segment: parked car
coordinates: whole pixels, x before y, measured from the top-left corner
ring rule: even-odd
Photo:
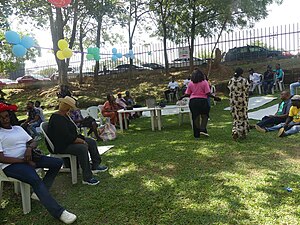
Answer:
[[[40,81],[51,81],[51,79],[47,77],[45,77],[41,75],[37,74],[33,74],[32,76]]]
[[[246,60],[250,60],[262,58],[281,57],[283,56],[283,52],[282,51],[274,50],[270,50],[263,47],[247,45],[247,46],[240,47],[236,47],[231,49],[226,53],[225,57],[225,61],[229,61]]]
[[[75,68],[69,67],[67,71],[67,74],[69,78],[76,78],[76,77],[79,73],[80,72],[76,72]],[[59,76],[59,74],[58,70],[50,76],[50,79],[53,80],[58,80]]]
[[[26,75],[21,77],[20,77],[15,80],[19,83],[33,83],[39,81],[39,80],[30,75]]]
[[[178,58],[174,60],[169,64],[170,68],[176,68],[185,67],[189,67],[190,65],[190,58],[184,57],[180,58]],[[205,60],[204,60],[200,58],[193,57],[193,63],[196,67],[197,66],[201,65],[205,63]]]
[[[0,86],[3,86],[17,84],[18,82],[17,81],[5,78],[1,79],[0,80]]]
[[[116,66],[114,69],[110,70],[109,71],[110,74],[117,73],[127,72],[129,69],[130,68],[130,64],[123,64]],[[133,63],[132,68],[133,70],[138,71],[148,71],[153,70],[152,68],[146,67],[135,65]]]
[[[162,65],[155,63],[146,63],[142,64],[143,67],[147,67],[152,69],[155,70],[159,70],[157,69],[162,70],[166,68]]]

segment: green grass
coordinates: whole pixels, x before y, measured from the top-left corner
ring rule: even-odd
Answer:
[[[96,187],[85,186],[80,183],[72,186],[70,174],[63,173],[59,174],[51,190],[54,197],[64,206],[79,217],[76,224],[111,224],[115,225],[134,224],[283,224],[299,224],[300,218],[300,193],[299,181],[300,177],[299,150],[299,134],[281,139],[274,133],[261,134],[254,130],[250,132],[246,140],[235,142],[231,140],[231,118],[229,112],[222,109],[228,105],[229,101],[225,100],[212,108],[208,129],[210,137],[195,141],[193,137],[188,117],[186,116],[183,126],[178,127],[178,116],[163,116],[163,127],[162,131],[151,132],[150,118],[142,118],[132,121],[130,128],[122,134],[118,133],[118,137],[115,141],[98,144],[103,145],[116,145],[113,149],[103,156],[103,163],[109,166],[110,170],[97,176],[102,182]],[[13,193],[13,186],[5,184],[4,197],[0,211],[0,224],[60,224],[51,217],[39,202],[32,201],[32,212],[26,215],[22,214],[21,198]],[[284,187],[291,187],[294,192],[288,193]]]

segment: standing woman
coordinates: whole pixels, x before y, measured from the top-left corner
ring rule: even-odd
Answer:
[[[186,97],[190,97],[189,106],[192,114],[193,124],[193,130],[194,136],[197,140],[200,136],[200,134],[208,137],[207,126],[209,115],[210,108],[208,102],[208,97],[213,97],[216,101],[220,101],[221,99],[211,94],[209,84],[205,76],[199,69],[195,69],[191,77],[191,81],[188,85],[185,94],[180,98]]]
[[[32,153],[32,149],[36,148],[37,144],[27,133],[24,129],[19,126],[13,126],[10,120],[9,112],[18,110],[15,105],[7,105],[0,102],[0,166],[6,176],[11,177],[31,185],[34,192],[31,197],[39,200],[52,216],[60,220],[66,224],[71,224],[78,218],[74,214],[69,212],[56,202],[56,201],[50,194],[49,190],[53,183],[55,178],[59,171],[63,163],[61,159],[51,157],[43,156],[37,161],[33,161]],[[36,172],[35,168],[49,168],[43,179],[42,180]]]
[[[230,80],[228,86],[230,93],[229,93],[231,113],[233,118],[233,122],[232,135],[233,139],[236,140],[239,138],[245,138],[249,131],[248,112],[248,97],[249,85],[248,80],[242,77],[243,71],[241,68],[237,68],[235,71],[234,77]]]

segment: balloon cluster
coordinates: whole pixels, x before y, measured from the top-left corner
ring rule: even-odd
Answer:
[[[72,50],[67,46],[69,46],[67,41],[63,39],[60,39],[58,42],[58,48],[61,49],[57,51],[56,54],[56,55],[59,60],[63,60],[67,58],[70,58],[73,54]]]
[[[94,60],[99,61],[100,59],[100,49],[98,47],[94,47],[93,49],[93,47],[89,47],[88,50],[88,54],[86,56],[87,59],[90,60]]]
[[[13,45],[12,50],[13,54],[17,57],[22,57],[26,55],[28,49],[34,46],[35,42],[32,37],[27,36],[23,36],[21,39],[20,36],[17,32],[13,31],[7,31],[5,34],[5,38],[8,43]]]
[[[129,50],[129,52],[124,55],[127,59],[130,58],[131,59],[135,59],[135,54],[134,56],[133,50]]]
[[[48,2],[52,4],[56,7],[58,8],[67,7],[71,2],[71,0],[48,0]]]
[[[112,51],[112,61],[115,61],[113,62],[117,61],[118,58],[122,58],[122,53],[118,53],[116,48],[113,48]]]

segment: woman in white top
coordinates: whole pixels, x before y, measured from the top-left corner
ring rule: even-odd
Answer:
[[[36,148],[37,144],[27,133],[21,126],[13,126],[10,121],[9,111],[16,111],[17,107],[14,105],[7,105],[3,103],[0,103],[0,166],[6,176],[14,178],[31,185],[34,192],[33,196],[40,201],[52,216],[67,224],[73,223],[76,219],[77,216],[67,211],[57,203],[49,193],[49,189],[52,185],[54,180],[62,165],[62,160],[57,158],[42,156],[37,160],[33,162],[32,153],[32,149]],[[48,168],[48,171],[42,180],[36,172],[35,168]]]

